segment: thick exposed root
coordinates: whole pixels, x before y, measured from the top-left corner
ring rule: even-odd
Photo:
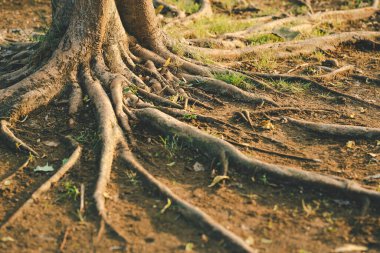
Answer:
[[[213,60],[239,60],[256,57],[260,57],[262,55],[269,54],[278,59],[293,57],[301,55],[309,55],[317,50],[330,50],[334,51],[337,47],[343,43],[357,43],[362,41],[377,40],[380,38],[380,32],[361,31],[363,32],[346,32],[320,37],[313,38],[301,41],[291,41],[278,43],[258,45],[258,46],[247,47],[240,49],[228,50],[203,48],[188,46],[184,46],[184,50],[190,55],[199,53]]]
[[[0,116],[10,118],[11,122],[23,116],[27,115],[31,112],[43,106],[45,106],[56,96],[62,91],[65,85],[65,79],[66,73],[61,70],[57,63],[66,61],[58,57],[53,57],[49,62],[49,63],[36,72],[14,85],[5,89],[0,90]],[[71,72],[71,67],[64,70],[70,72]]]
[[[351,75],[353,78],[363,81],[367,83],[372,83],[377,85],[380,86],[380,79],[378,78],[377,78],[366,76],[354,74],[355,75]]]
[[[346,65],[348,66],[344,66],[338,69],[334,70],[329,73],[322,75],[321,75],[317,77],[326,81],[328,81],[334,79],[336,76],[341,75],[345,73],[349,72],[355,69],[356,68],[352,65]]]
[[[269,164],[246,156],[230,144],[222,140],[207,134],[193,127],[183,123],[155,109],[147,108],[134,111],[137,117],[144,122],[149,124],[156,129],[166,134],[174,135],[189,145],[198,148],[212,157],[219,157],[221,150],[225,151],[228,159],[230,163],[243,171],[251,173],[265,173],[274,177],[288,180],[307,185],[313,185],[322,189],[332,189],[345,194],[350,197],[355,198],[369,198],[375,201],[379,201],[380,197],[380,193],[374,190],[367,189],[354,182],[342,178],[325,176],[317,173],[305,171],[288,167]]]
[[[121,154],[121,156],[125,161],[128,165],[138,172],[149,184],[153,186],[161,193],[172,200],[172,202],[178,206],[181,213],[188,219],[212,231],[213,235],[216,234],[222,237],[226,242],[230,244],[234,247],[234,251],[239,252],[258,252],[249,246],[248,246],[244,240],[222,226],[216,221],[211,217],[196,207],[189,203],[185,201],[173,192],[166,186],[158,180],[152,176],[149,172],[138,163],[132,154],[128,150],[124,150]]]
[[[376,7],[367,7],[365,8],[346,10],[330,11],[318,13],[311,15],[304,16],[290,17],[274,20],[271,22],[267,22],[263,24],[256,25],[247,29],[248,30],[223,35],[223,37],[232,38],[243,38],[254,34],[271,31],[274,29],[290,23],[310,23],[327,22],[331,21],[336,22],[346,22],[358,20],[362,19],[366,19],[374,15],[378,10]]]
[[[269,98],[262,97],[256,96],[251,93],[242,90],[233,85],[227,83],[223,81],[212,78],[205,77],[199,76],[194,76],[186,74],[181,75],[188,81],[186,82],[191,82],[195,86],[207,91],[217,94],[237,99],[244,102],[256,104],[261,104],[266,103],[272,105],[279,106],[274,101]]]
[[[105,202],[105,194],[108,182],[109,182],[117,145],[123,137],[122,133],[120,128],[113,108],[111,102],[99,81],[93,79],[89,69],[85,68],[83,72],[84,85],[86,89],[87,93],[94,104],[98,113],[99,128],[103,145],[101,151],[99,165],[99,174],[94,195],[96,206],[103,223],[104,222],[126,242],[128,241],[127,237],[123,231],[110,222],[107,213]],[[100,229],[98,235],[98,242],[102,235],[102,229]],[[116,80],[114,81],[118,82],[121,80]]]
[[[0,138],[2,138],[11,148],[28,152],[36,156],[38,156],[38,153],[32,148],[24,142],[15,136],[8,127],[9,125],[9,123],[7,121],[3,120],[1,120],[0,125]]]
[[[260,148],[250,145],[226,139],[228,140],[226,141],[236,146],[238,146],[246,148],[260,152],[274,155],[287,158],[304,161],[319,162],[322,160],[314,158],[309,158],[304,156],[300,156],[296,155],[283,153],[269,150],[264,149]]]
[[[269,114],[267,115],[274,114],[278,114],[286,112],[326,112],[339,113],[338,111],[331,109],[318,109],[306,108],[288,107],[280,107],[278,108],[271,108],[253,111],[250,111],[250,114],[253,115],[264,115]]]
[[[284,117],[285,121],[308,130],[322,134],[338,137],[363,138],[366,139],[375,139],[380,137],[380,128],[373,128],[357,126],[345,125],[332,124],[316,123],[302,120],[298,120],[288,117]]]
[[[106,207],[105,193],[109,182],[114,159],[118,155],[132,168],[142,175],[147,182],[179,207],[180,212],[187,218],[207,228],[233,246],[235,251],[256,252],[244,240],[225,228],[204,212],[177,195],[140,165],[133,155],[125,139],[129,139],[133,146],[133,128],[129,125],[136,120],[142,121],[145,126],[151,126],[166,134],[177,136],[179,139],[209,155],[211,159],[219,159],[223,168],[223,175],[227,175],[230,165],[248,173],[265,173],[274,177],[291,181],[296,183],[332,189],[359,198],[369,198],[376,201],[380,201],[380,193],[370,189],[366,189],[355,183],[341,178],[326,176],[298,169],[266,163],[246,156],[234,146],[238,146],[287,158],[311,162],[321,162],[320,160],[304,156],[272,151],[240,143],[233,140],[225,141],[212,136],[169,116],[170,115],[187,120],[192,119],[228,127],[235,133],[241,134],[243,130],[224,121],[198,113],[189,114],[188,107],[189,103],[211,110],[212,106],[189,95],[187,91],[220,105],[228,104],[209,94],[226,96],[236,100],[259,105],[267,104],[277,107],[252,112],[252,114],[273,114],[286,111],[329,112],[334,110],[301,109],[290,107],[281,107],[269,97],[256,95],[220,80],[213,78],[213,74],[232,72],[224,69],[202,65],[194,61],[185,60],[169,51],[164,45],[151,38],[139,37],[140,31],[131,31],[134,37],[125,33],[129,21],[133,24],[137,20],[129,20],[118,13],[121,2],[107,1],[109,10],[99,3],[99,16],[113,21],[103,23],[94,21],[99,31],[92,36],[78,39],[85,41],[94,39],[94,46],[77,47],[75,40],[89,27],[74,30],[73,40],[68,42],[64,38],[57,51],[46,64],[32,75],[27,65],[8,75],[3,76],[0,80],[7,80],[0,91],[0,114],[12,122],[40,107],[47,104],[62,91],[67,81],[71,81],[72,90],[69,102],[70,127],[75,125],[75,119],[82,104],[83,92],[86,92],[96,108],[102,145],[99,160],[99,174],[94,194],[95,203],[101,219],[97,242],[99,243],[107,225],[115,231],[124,241],[128,242],[128,235],[111,222]],[[215,59],[240,59],[246,57],[255,57],[269,52],[276,52],[275,57],[280,58],[311,53],[318,49],[329,50],[345,42],[372,41],[380,38],[380,32],[350,32],[296,42],[289,42],[232,50],[201,49],[194,47],[186,47],[187,53],[201,53]],[[318,133],[335,136],[373,139],[380,137],[380,130],[376,128],[315,123],[288,118],[282,118],[288,123]],[[257,77],[268,79],[284,79],[307,82],[320,89],[380,108],[380,106],[334,90],[308,78],[279,75],[249,74],[244,76],[252,83],[277,95],[287,96],[277,91]],[[10,225],[31,203],[56,182],[80,159],[81,147],[78,146],[68,161],[21,206],[0,228]],[[322,13],[303,18],[309,22],[318,22],[325,19],[344,20],[362,19],[374,15],[374,7],[356,10]],[[8,127],[8,121],[1,121],[0,134],[14,147],[22,149],[37,155],[35,151],[15,136]],[[170,25],[187,22],[212,13],[211,0],[201,0],[201,9],[196,13],[185,18],[179,10],[178,17]],[[274,138],[267,137],[251,132],[246,135],[261,138],[294,151],[295,149],[287,146]],[[319,77],[326,80],[353,69],[348,66]],[[262,27],[263,31],[267,31],[278,25],[294,20],[289,18],[282,20],[270,22]],[[29,51],[12,56],[13,65],[21,64],[18,60],[29,55]],[[81,68],[78,81],[70,76],[74,70],[76,75],[79,64]],[[249,113],[241,114],[253,128]],[[162,4],[172,12],[177,10],[157,0],[155,4]],[[142,32],[150,34],[159,30],[155,27]],[[78,10],[85,3],[77,0]],[[187,86],[186,82],[193,84],[192,88]],[[142,2],[136,1],[135,7]],[[10,85],[22,79],[18,84]],[[83,91],[78,83],[83,84]],[[242,33],[250,34],[250,30]],[[65,232],[63,247],[67,233]],[[87,50],[91,53],[81,53]]]
[[[59,169],[58,169],[56,173],[45,182],[36,190],[32,193],[31,197],[25,202],[5,221],[4,220],[0,226],[0,229],[7,227],[13,223],[17,218],[21,216],[25,209],[28,207],[44,193],[46,192],[66,174],[80,159],[82,150],[81,146],[77,146],[75,150],[64,165]]]
[[[69,126],[72,127],[74,126],[76,119],[77,114],[80,109],[83,105],[83,94],[82,90],[80,86],[77,82],[74,82],[70,85],[72,85],[72,89],[71,94],[69,100],[69,115],[70,117],[69,122]]]
[[[283,80],[296,82],[309,83],[311,86],[326,92],[343,97],[346,97],[354,101],[356,101],[365,105],[371,106],[375,108],[380,108],[380,105],[375,103],[364,100],[353,95],[347,94],[336,90],[326,86],[321,83],[318,82],[306,77],[292,75],[274,74],[273,74],[251,73],[253,74],[260,77],[271,80]]]

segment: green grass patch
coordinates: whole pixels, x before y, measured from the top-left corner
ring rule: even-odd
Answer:
[[[192,0],[166,0],[165,2],[168,4],[174,5],[178,7],[181,10],[187,13],[188,14],[192,14],[198,11],[200,7],[200,5],[194,1]]]
[[[251,62],[252,66],[253,67],[259,71],[268,71],[274,69],[278,66],[278,64],[275,57],[273,57],[273,55],[269,53],[264,53],[266,54],[261,54],[259,55]]]
[[[223,74],[216,74],[213,76],[217,79],[233,85],[242,89],[246,90],[252,87],[249,81],[242,75],[238,73],[225,73]]]
[[[218,35],[243,30],[255,24],[255,22],[251,20],[243,20],[235,19],[230,16],[222,14],[218,14],[210,17],[203,17],[194,21],[185,27],[180,27],[174,26],[170,27],[167,31],[168,34],[175,38],[180,38],[178,37],[184,34],[184,38],[206,38],[214,35]]]
[[[300,93],[302,93],[309,89],[310,83],[289,82],[288,82],[284,80],[275,80],[277,81],[272,81],[268,83],[276,89],[283,92]]]
[[[274,34],[270,34],[272,33],[268,34],[265,34],[253,36],[247,39],[251,45],[260,45],[264,44],[269,43],[283,42],[285,40],[280,37]]]

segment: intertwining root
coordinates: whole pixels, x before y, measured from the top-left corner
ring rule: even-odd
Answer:
[[[12,147],[38,155],[33,149],[14,135],[8,126],[18,119],[47,104],[64,90],[66,82],[70,84],[69,111],[69,126],[74,128],[85,94],[90,98],[97,115],[102,146],[99,156],[99,172],[94,197],[101,221],[97,242],[101,239],[107,225],[128,243],[128,235],[109,219],[105,195],[110,179],[114,160],[119,157],[131,168],[140,174],[152,186],[178,206],[183,216],[212,231],[240,252],[257,252],[241,238],[222,226],[205,212],[178,196],[146,170],[133,155],[135,144],[132,128],[142,122],[146,128],[154,128],[166,135],[175,136],[191,147],[202,151],[214,160],[219,159],[223,168],[223,176],[227,175],[230,168],[239,168],[242,173],[265,173],[281,180],[285,179],[297,184],[311,185],[344,193],[353,198],[380,200],[380,193],[343,178],[327,176],[294,168],[270,164],[245,155],[234,146],[238,146],[288,158],[316,162],[323,162],[315,158],[272,151],[240,143],[230,139],[221,140],[170,116],[182,119],[189,117],[201,121],[226,126],[238,134],[243,130],[231,123],[198,113],[189,113],[193,105],[212,111],[215,105],[228,105],[220,98],[224,96],[253,105],[268,105],[272,107],[239,114],[254,128],[250,115],[265,115],[291,111],[313,111],[337,112],[333,110],[287,107],[269,97],[255,94],[214,78],[214,74],[238,72],[198,63],[194,60],[184,59],[170,52],[163,43],[158,43],[154,40],[142,42],[125,33],[123,26],[124,19],[119,17],[117,11],[106,14],[118,16],[105,26],[100,26],[94,45],[89,46],[91,54],[82,54],[88,48],[82,48],[77,41],[77,32],[70,42],[74,45],[67,46],[67,36],[48,62],[35,72],[36,67],[27,65],[0,77],[0,112],[7,120],[1,120],[0,136]],[[275,57],[281,58],[314,52],[316,48],[324,50],[332,49],[345,42],[364,42],[376,48],[379,44],[374,41],[380,37],[380,32],[348,32],[296,42],[279,43],[233,50],[219,50],[184,46],[188,55],[198,51],[215,59],[238,59],[254,56],[275,50]],[[270,80],[275,79],[306,82],[317,88],[339,96],[343,96],[379,109],[380,105],[335,90],[322,83],[327,80],[332,80],[338,75],[354,70],[354,66],[346,66],[314,79],[291,75],[248,73],[241,74],[257,86],[276,95],[287,96],[273,88],[257,77]],[[364,127],[310,122],[282,116],[281,121],[310,131],[333,136],[372,139],[380,137],[380,129]],[[76,164],[80,157],[82,148],[78,145],[70,159],[23,204],[0,228],[8,226],[29,206],[31,202],[45,192]],[[353,20],[370,16],[376,11],[376,7],[349,11],[318,13],[302,19],[312,23],[322,19]],[[187,17],[173,7],[156,0],[178,16],[168,26],[181,22],[190,22],[195,19],[212,13],[211,1],[203,0],[199,11]],[[10,66],[16,66],[33,52],[28,50],[10,57]],[[260,28],[267,32],[279,24],[301,19],[298,17],[269,22]],[[248,133],[253,136],[262,138],[292,150],[277,140],[254,133]],[[258,31],[259,27],[253,27],[243,33],[224,35],[232,37]],[[376,83],[378,79],[357,75],[351,75],[356,78]],[[209,102],[200,101],[200,96]],[[169,49],[172,42],[168,40]]]

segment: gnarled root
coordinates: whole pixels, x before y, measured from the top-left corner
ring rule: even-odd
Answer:
[[[193,127],[183,123],[155,109],[147,108],[134,111],[136,116],[143,121],[151,125],[159,131],[176,136],[187,144],[198,148],[212,157],[218,157],[221,151],[224,150],[230,163],[238,168],[242,168],[243,172],[258,173],[266,173],[276,178],[280,178],[307,185],[313,185],[325,189],[333,189],[348,195],[347,196],[359,198],[367,197],[375,201],[380,201],[380,193],[374,190],[370,190],[362,187],[357,183],[341,178],[333,178],[316,173],[293,168],[266,163],[253,158],[249,158],[243,154],[230,144],[222,140],[207,134]]]
[[[288,117],[284,117],[285,122],[289,122],[289,123],[306,129],[315,132],[331,136],[340,137],[360,138],[369,139],[374,139],[380,137],[380,128],[373,128],[358,126],[332,124],[328,124],[311,122],[303,120],[299,120]]]
[[[212,231],[213,235],[217,235],[222,237],[229,244],[234,247],[234,251],[241,252],[250,252],[252,253],[257,251],[248,246],[244,240],[222,226],[216,221],[211,217],[196,207],[189,203],[185,201],[173,192],[166,186],[158,180],[151,175],[148,171],[139,164],[133,156],[132,153],[125,149],[121,154],[121,156],[127,164],[137,171],[140,175],[141,174],[148,183],[153,186],[168,198],[169,198],[178,206],[181,213],[188,219]]]
[[[380,38],[380,32],[364,31],[359,32],[346,32],[298,41],[292,41],[266,44],[255,46],[251,46],[239,49],[235,49],[231,50],[203,48],[190,46],[184,46],[185,52],[190,55],[202,53],[201,54],[215,61],[222,60],[241,60],[254,57],[260,57],[261,55],[270,54],[277,59],[289,58],[301,55],[309,55],[318,49],[327,51],[328,50],[335,50],[340,45],[344,43],[357,43],[362,41],[377,40]]]

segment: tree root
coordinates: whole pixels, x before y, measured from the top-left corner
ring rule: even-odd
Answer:
[[[76,119],[75,121],[75,119],[79,110],[83,105],[83,94],[82,90],[80,86],[77,82],[74,82],[70,85],[72,85],[72,89],[70,98],[69,99],[69,114],[70,118],[69,121],[69,125],[70,127],[74,127]]]
[[[331,109],[318,109],[306,108],[288,107],[281,107],[277,108],[271,108],[253,111],[250,112],[251,115],[258,115],[273,114],[277,114],[285,112],[330,112],[334,113],[339,114],[339,112],[335,110]]]
[[[367,83],[372,83],[380,86],[380,80],[379,78],[375,78],[362,75],[361,75],[354,74],[350,76],[361,81],[363,81]]]
[[[173,192],[166,186],[154,177],[144,168],[137,162],[132,153],[127,150],[123,150],[121,156],[126,163],[140,174],[149,184],[153,186],[161,193],[171,200],[175,204],[179,207],[179,211],[188,219],[199,224],[203,227],[205,227],[210,230],[214,234],[221,236],[224,240],[233,246],[235,251],[242,252],[258,252],[246,244],[244,240],[222,226],[211,217],[196,207],[181,198]]]
[[[369,139],[375,139],[380,137],[380,128],[373,128],[357,126],[344,125],[332,124],[316,123],[302,120],[298,120],[288,117],[284,117],[285,121],[295,125],[317,133],[324,134],[331,136],[340,137],[360,138]]]
[[[64,165],[51,177],[36,190],[32,193],[31,197],[20,206],[5,222],[4,220],[0,226],[0,230],[9,226],[19,217],[20,217],[26,208],[28,207],[44,193],[46,192],[66,174],[73,166],[77,163],[81,156],[82,149],[79,145],[72,154]]]
[[[194,47],[185,45],[183,50],[189,55],[198,54],[200,53],[206,57],[215,61],[226,60],[235,60],[252,59],[252,58],[267,54],[271,54],[275,59],[281,59],[293,57],[301,55],[308,55],[313,53],[317,49],[326,51],[330,50],[334,50],[343,43],[357,43],[361,41],[365,41],[374,39],[376,40],[380,38],[380,32],[362,31],[360,32],[346,32],[298,41],[292,41],[277,43],[266,44],[239,49],[229,50]]]
[[[169,116],[167,114],[189,119],[194,115],[201,121],[227,126],[237,133],[243,132],[240,128],[214,118],[200,114],[189,115],[186,109],[189,102],[208,109],[214,108],[190,96],[183,89],[197,89],[184,87],[182,79],[210,93],[200,92],[196,93],[216,103],[225,104],[221,101],[212,97],[208,93],[226,96],[248,103],[280,106],[270,98],[261,97],[230,84],[213,78],[213,74],[227,71],[219,68],[202,65],[195,61],[185,60],[169,51],[164,44],[154,37],[159,29],[154,29],[143,35],[148,37],[139,37],[139,32],[131,27],[133,36],[127,34],[124,28],[137,21],[122,17],[119,11],[121,1],[103,1],[106,6],[96,2],[102,21],[98,21],[97,13],[93,19],[89,16],[80,28],[74,25],[65,34],[57,50],[46,64],[20,82],[0,91],[0,115],[13,121],[48,103],[63,90],[64,84],[70,79],[70,75],[80,67],[78,80],[93,103],[97,113],[99,129],[102,145],[99,160],[99,173],[94,194],[95,203],[101,219],[97,243],[100,241],[107,225],[127,243],[128,237],[108,216],[105,195],[115,157],[119,155],[129,166],[143,176],[147,182],[176,204],[185,217],[207,228],[221,237],[238,251],[247,252],[255,252],[244,240],[222,226],[201,210],[179,197],[141,166],[134,157],[126,141],[132,139],[131,121],[138,120],[166,134],[173,135],[209,155],[211,159],[219,159],[223,167],[223,174],[227,175],[230,165],[250,173],[262,173],[301,184],[333,189],[347,194],[352,197],[369,198],[376,201],[380,201],[380,193],[341,178],[335,178],[288,167],[269,164],[246,156],[230,143],[209,135]],[[283,57],[313,52],[317,47],[326,50],[345,42],[366,41],[380,37],[379,32],[351,32],[298,42],[289,42],[230,51],[217,51],[203,49],[220,59],[254,56],[271,51],[278,51],[277,56]],[[21,206],[0,228],[6,227],[19,216],[25,208],[62,177],[80,159],[81,147],[78,146],[68,161]],[[371,138],[379,136],[379,129],[330,125],[327,131],[325,124],[302,124],[316,131],[320,128],[332,134],[339,131],[347,136]],[[76,80],[72,80],[72,93],[70,97],[69,116],[73,120],[79,110],[83,95],[80,87]],[[11,145],[23,148],[30,152],[34,151],[14,136],[9,130],[7,121],[1,121],[1,133],[11,139]],[[211,0],[201,0],[201,8],[197,13],[171,24],[178,22],[187,22],[211,13]],[[316,159],[282,153],[244,145],[244,147],[288,158],[316,162]],[[282,94],[253,76],[246,75],[251,82],[276,94]],[[287,146],[276,140],[250,132],[246,134],[268,140],[279,145]],[[75,1],[74,12],[87,5],[86,1]],[[326,91],[331,89],[311,80],[302,79]],[[166,96],[180,96],[184,99],[177,103],[170,100]],[[161,106],[155,109],[153,105],[143,101],[139,96]],[[147,8],[152,6],[135,0],[137,6]],[[97,32],[86,33],[94,24]],[[287,118],[288,122],[300,125],[297,120]],[[111,19],[110,23],[103,23],[103,19]],[[93,46],[85,43],[94,40]],[[147,10],[141,15],[149,15]],[[23,68],[17,74],[27,69]],[[113,20],[110,16],[117,16]],[[198,48],[189,48],[194,51]]]
[[[184,86],[185,90],[190,90],[194,95],[199,96],[200,96],[209,100],[223,106],[226,104],[221,100],[213,96],[211,96],[200,90],[195,88],[189,87],[185,87]]]
[[[329,73],[322,75],[321,75],[316,78],[322,79],[326,81],[332,80],[333,79],[338,75],[340,75],[351,71],[355,69],[356,68],[352,65],[346,65],[348,66],[344,66],[338,69],[334,70]]]
[[[147,108],[134,111],[135,115],[141,120],[158,130],[166,134],[174,135],[189,145],[197,148],[213,157],[218,157],[222,149],[225,151],[230,163],[238,168],[242,168],[244,172],[257,173],[265,173],[279,179],[286,179],[301,184],[318,187],[322,189],[332,189],[345,194],[352,198],[360,198],[367,197],[375,201],[380,201],[380,193],[374,190],[367,189],[354,182],[342,178],[325,176],[317,173],[305,171],[288,167],[270,164],[257,160],[253,158],[249,158],[244,155],[232,145],[215,137],[209,135],[193,127],[183,123],[155,109]]]
[[[128,241],[127,237],[124,232],[109,221],[105,204],[105,192],[109,181],[116,148],[118,144],[123,138],[122,132],[117,122],[117,118],[111,103],[107,95],[103,89],[99,81],[92,78],[90,71],[87,67],[84,67],[83,73],[84,85],[90,98],[94,103],[98,113],[99,121],[99,130],[101,133],[101,137],[103,144],[100,156],[99,174],[94,195],[97,209],[101,218],[101,222],[104,222],[108,226],[121,238],[126,242]],[[100,239],[102,233],[99,231],[98,239]],[[116,80],[118,83],[120,80]]]
[[[278,152],[264,149],[260,148],[250,145],[244,143],[240,143],[232,140],[227,139],[226,141],[236,146],[240,146],[241,147],[246,148],[260,152],[274,155],[286,158],[288,158],[302,161],[317,162],[319,163],[322,162],[320,159],[312,158],[307,158],[309,157],[295,155]]]
[[[299,24],[300,22],[311,23],[333,21],[337,22],[341,21],[345,22],[358,20],[362,19],[366,19],[374,15],[378,10],[376,7],[366,7],[357,9],[347,10],[329,11],[320,13],[316,13],[312,15],[293,17],[289,17],[281,19],[276,20],[262,24],[256,25],[247,29],[247,30],[223,35],[223,37],[232,38],[239,38],[246,37],[250,35],[259,33],[261,32],[270,31],[274,29],[290,23],[295,23]]]
[[[344,93],[328,87],[324,85],[309,78],[305,77],[291,75],[275,74],[271,74],[253,73],[253,74],[266,79],[277,80],[282,80],[298,82],[307,83],[311,84],[311,86],[336,95],[349,98],[350,99],[361,103],[370,106],[377,108],[380,108],[380,105],[362,99],[352,95]]]
[[[154,107],[157,109],[165,113],[174,117],[179,117],[183,119],[186,119],[186,117],[193,117],[197,120],[201,121],[201,122],[217,124],[219,125],[226,126],[232,129],[239,131],[241,131],[241,129],[228,123],[218,119],[200,114],[196,113],[190,113],[184,110],[180,110],[171,108],[163,107]]]
[[[251,93],[242,90],[232,85],[222,81],[215,79],[206,77],[198,76],[194,76],[186,74],[181,75],[189,82],[190,82],[195,86],[208,91],[225,96],[231,97],[247,103],[260,104],[266,103],[271,105],[278,106],[276,103],[269,98],[261,97],[256,96]]]
[[[9,146],[10,147],[17,150],[21,150],[29,152],[34,155],[38,157],[38,153],[32,148],[24,142],[15,136],[8,127],[9,125],[9,123],[7,121],[3,120],[1,120],[0,125],[0,138],[3,138],[4,140]]]

